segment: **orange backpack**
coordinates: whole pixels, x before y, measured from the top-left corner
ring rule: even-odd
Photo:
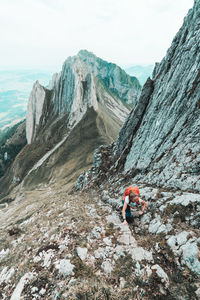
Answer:
[[[130,192],[131,191],[135,193],[137,195],[138,195],[137,199],[136,200],[137,205],[139,203],[139,188],[135,186],[136,187],[131,187],[133,186],[129,187],[125,190],[123,199],[125,202],[125,197],[128,196],[129,196]]]

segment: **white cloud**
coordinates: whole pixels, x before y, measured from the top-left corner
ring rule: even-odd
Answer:
[[[184,17],[187,13],[188,9],[192,6],[193,0],[118,0],[59,0],[55,1],[51,0],[1,0],[0,5],[0,34],[1,38],[0,59],[0,66],[4,65],[15,66],[30,66],[57,65],[61,66],[64,60],[70,55],[74,55],[81,49],[86,49],[107,60],[115,62],[119,64],[138,63],[153,63],[162,59],[171,43],[172,39],[181,25]]]

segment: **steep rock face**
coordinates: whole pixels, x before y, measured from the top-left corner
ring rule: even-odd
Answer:
[[[82,61],[88,65],[90,70],[94,75],[103,80],[105,84],[108,88],[116,93],[122,99],[129,104],[135,104],[141,89],[138,79],[136,77],[127,75],[127,73],[118,66],[112,63],[108,63],[105,61],[97,57],[92,53],[85,50],[81,50],[78,55]]]
[[[39,125],[40,120],[42,113],[45,98],[46,94],[45,89],[44,87],[40,85],[38,81],[36,81],[33,87],[32,91],[30,95],[27,109],[26,120],[26,135],[28,144],[30,144],[34,139],[36,134],[37,128]]]
[[[85,50],[81,50],[76,57],[70,57],[66,60],[60,73],[54,75],[49,85],[48,89],[46,89],[36,82],[31,93],[28,106],[27,117],[27,124],[26,128],[27,134],[27,139],[29,144],[34,140],[37,134],[37,129],[40,122],[45,124],[47,120],[42,120],[41,117],[48,108],[44,110],[45,101],[51,103],[51,115],[55,115],[60,117],[67,113],[69,114],[69,118],[66,121],[66,125],[72,129],[81,119],[86,112],[88,107],[94,107],[95,111],[99,110],[100,106],[106,104],[108,111],[112,114],[113,109],[116,115],[123,122],[129,111],[129,108],[123,105],[122,102],[130,104],[134,104],[140,92],[141,87],[137,79],[128,75],[119,67],[114,64],[105,62],[91,53]],[[51,96],[48,95],[48,90],[51,90]],[[50,97],[50,100],[44,100]],[[46,118],[49,119],[49,114]]]
[[[129,103],[133,105],[140,90],[140,86],[136,78],[129,76],[117,66],[106,62],[98,58],[93,54],[84,50],[79,52],[79,54],[66,60],[60,73],[54,75],[47,89],[40,85],[38,81],[34,84],[29,100],[26,122],[26,134],[28,143],[17,156],[7,177],[1,180],[0,185],[4,186],[3,190],[7,193],[17,183],[29,184],[33,185],[42,181],[48,181],[53,178],[68,176],[75,181],[74,176],[78,176],[83,169],[89,167],[92,162],[92,154],[95,148],[102,144],[106,145],[114,141],[122,125],[131,110]],[[72,148],[74,153],[77,153],[78,157],[73,157]],[[76,146],[70,147],[69,141]],[[84,127],[87,133],[82,132]],[[112,77],[112,81],[107,80]],[[90,124],[89,128],[86,123]]]
[[[101,103],[100,99],[101,95],[97,90],[100,86],[107,91],[110,96],[129,104],[134,104],[136,101],[141,89],[140,85],[137,79],[128,75],[119,67],[114,64],[105,62],[93,54],[85,50],[81,50],[77,56],[69,57],[65,62],[63,66],[61,74],[56,74],[51,82],[49,87],[53,88],[55,92],[54,97],[55,109],[59,114],[67,111],[70,112],[70,117],[69,124],[72,126],[77,123],[85,113],[88,106],[93,107],[96,111]],[[117,105],[108,104],[116,107],[117,108],[120,104],[119,100]],[[124,111],[122,104],[118,111]]]
[[[183,25],[175,37],[164,59],[155,68],[153,74],[153,81],[148,80],[144,86],[136,106],[131,113],[122,128],[108,160],[112,157],[115,157],[111,165],[115,165],[117,171],[121,170],[125,173],[134,174],[134,180],[153,184],[186,190],[200,191],[200,153],[199,149],[200,133],[200,117],[199,113],[200,105],[199,99],[200,89],[200,54],[199,50],[200,42],[200,1],[196,0],[193,7],[185,18]]]
[[[184,189],[192,189],[200,191],[200,156],[199,147],[200,135],[199,131],[200,121],[199,109],[200,109],[199,97],[200,89],[200,55],[199,51],[200,41],[200,1],[197,0],[185,19],[182,27],[174,39],[171,46],[167,52],[166,56],[154,70],[153,78],[154,84],[154,90],[150,97],[149,103],[140,126],[134,135],[131,149],[127,156],[124,168],[126,172],[133,168],[137,168],[140,172],[137,177],[138,180],[144,180],[150,183],[154,183]],[[119,147],[121,141],[118,141],[117,148]]]

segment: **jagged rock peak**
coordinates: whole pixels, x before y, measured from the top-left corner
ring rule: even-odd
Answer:
[[[96,59],[98,58],[94,53],[85,49],[83,49],[79,51],[77,55],[80,57],[84,58],[88,58],[88,57]]]
[[[45,104],[45,112],[51,105],[51,115],[62,117],[63,115],[67,114],[69,115],[67,127],[73,128],[82,118],[89,107],[93,107],[96,112],[102,104],[113,108],[114,114],[123,122],[131,107],[123,104],[134,104],[139,96],[141,87],[137,79],[128,75],[121,68],[114,64],[102,60],[86,50],[81,50],[77,55],[68,58],[64,63],[61,72],[54,74],[52,79],[49,84],[48,89],[43,88],[38,82],[34,85],[29,101],[27,116],[27,139],[29,144],[36,138],[37,130],[41,117],[43,108]],[[44,112],[47,117],[50,114]],[[51,96],[48,90],[52,91]]]
[[[92,73],[96,77],[102,80],[105,86],[110,89],[114,92],[125,102],[129,104],[135,104],[136,101],[140,93],[141,87],[139,82],[137,78],[133,76],[128,75],[125,71],[115,64],[114,63],[110,63],[98,57],[94,54],[86,50],[80,50],[76,56],[69,57],[65,62],[62,69],[62,73],[66,73],[67,67],[74,65],[74,70],[78,71],[79,69],[86,73]]]
[[[39,125],[40,119],[42,115],[43,107],[44,102],[46,94],[45,89],[42,85],[41,86],[38,80],[34,83],[29,99],[26,117],[26,135],[28,144],[30,144],[33,139],[34,139],[38,125]]]
[[[129,76],[125,71],[115,64],[113,63],[109,63],[106,61],[98,57],[94,54],[93,53],[86,50],[80,50],[78,54],[78,58],[79,56],[89,67],[91,72],[95,74],[95,76],[99,76],[102,78],[101,79],[105,80],[105,84],[110,88],[116,91],[117,91],[119,97],[120,97],[126,102],[130,104],[135,103],[136,99],[139,94],[141,87],[137,78],[133,76]],[[135,90],[135,92],[131,91],[133,86]],[[128,90],[126,84],[130,85]],[[120,87],[120,91],[119,93],[119,89]]]

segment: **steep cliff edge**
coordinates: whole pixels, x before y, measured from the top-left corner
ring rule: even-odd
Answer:
[[[200,133],[199,134],[200,118],[199,112],[200,106],[199,98],[200,88],[200,54],[199,50],[200,46],[200,2],[198,0],[194,2],[194,7],[190,10],[185,18],[181,28],[175,37],[163,60],[154,69],[152,82],[149,78],[144,86],[139,100],[120,131],[116,141],[109,153],[111,162],[107,169],[115,170],[124,174],[130,174],[136,181],[183,190],[200,191],[200,153],[199,149]]]

